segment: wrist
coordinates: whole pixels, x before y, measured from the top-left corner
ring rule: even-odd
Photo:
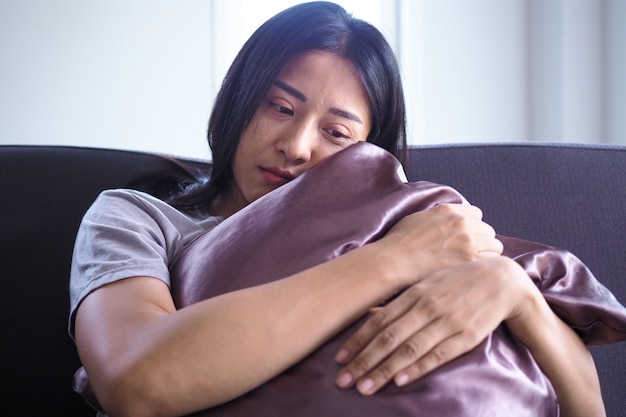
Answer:
[[[384,282],[384,286],[390,291],[389,296],[398,293],[414,283],[411,277],[416,275],[414,271],[407,267],[403,261],[402,256],[400,256],[388,245],[382,240],[380,240],[366,245],[362,247],[364,267],[367,271],[371,272],[374,279],[378,281]]]
[[[511,260],[519,269],[523,275],[520,275],[519,287],[514,290],[521,294],[517,306],[513,308],[510,315],[505,321],[508,327],[517,338],[532,351],[538,354],[545,345],[547,340],[550,340],[561,328],[560,321],[551,309],[547,302],[539,290],[525,272],[518,264]]]

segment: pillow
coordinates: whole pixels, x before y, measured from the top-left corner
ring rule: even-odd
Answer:
[[[444,203],[467,204],[461,195],[450,187],[424,182],[407,183],[401,166],[391,154],[370,143],[358,143],[333,156],[288,184],[262,197],[189,244],[174,262],[171,271],[172,292],[177,309],[228,292],[273,281],[334,258],[352,249],[379,239],[403,216]],[[390,384],[373,396],[363,397],[354,390],[342,390],[335,386],[335,377],[340,368],[333,358],[341,346],[364,322],[365,316],[342,331],[296,365],[263,385],[232,401],[193,415],[198,416],[224,416],[247,415],[274,416],[450,416],[505,415],[509,417],[558,415],[558,405],[552,386],[525,347],[502,325],[473,350],[405,387]],[[500,236],[505,246],[505,255],[515,258],[527,271],[558,315],[577,331],[586,343],[605,343],[626,339],[626,311],[605,287],[600,284],[577,258],[567,252],[530,242]],[[77,374],[84,392],[89,393],[85,372]]]

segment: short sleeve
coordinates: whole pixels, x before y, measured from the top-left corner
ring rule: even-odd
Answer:
[[[147,194],[132,190],[119,189],[103,191],[85,214],[78,231],[73,252],[70,280],[70,311],[69,330],[72,337],[75,311],[88,294],[104,285],[124,279],[137,276],[150,276],[161,280],[170,286],[169,264],[187,243],[219,223],[221,218],[208,216],[196,218],[181,212],[164,202]]]

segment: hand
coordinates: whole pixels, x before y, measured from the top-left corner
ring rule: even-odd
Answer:
[[[389,249],[389,261],[385,266],[395,274],[405,287],[436,271],[453,267],[472,261],[500,255],[503,249],[502,243],[496,239],[494,229],[482,220],[482,211],[476,206],[456,204],[442,204],[427,210],[407,216],[397,223],[377,244],[383,246],[381,250]]]
[[[337,361],[346,365],[338,374],[337,383],[341,388],[349,388],[355,385],[362,394],[370,396],[393,379],[399,387],[411,382],[474,348],[504,320],[517,318],[521,314],[526,296],[533,294],[536,289],[521,267],[508,257],[492,257],[434,273],[412,286],[385,307],[376,310],[372,317],[346,342],[336,357]]]

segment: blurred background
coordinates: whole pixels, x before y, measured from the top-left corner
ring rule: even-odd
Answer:
[[[206,126],[215,94],[228,67],[245,40],[261,23],[280,10],[302,1],[268,0],[0,0],[0,144],[47,144],[132,149],[210,160],[206,137]],[[396,51],[402,70],[409,113],[409,137],[412,144],[531,141],[626,144],[626,0],[346,0],[338,2],[354,15],[372,23],[382,31]]]

